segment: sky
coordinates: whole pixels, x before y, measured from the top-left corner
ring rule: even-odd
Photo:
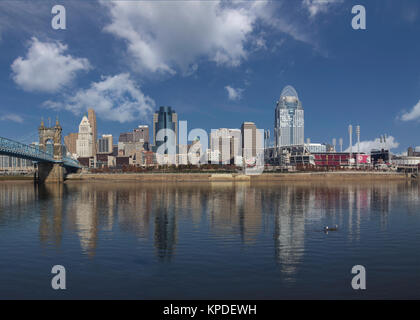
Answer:
[[[182,1],[139,1],[81,0],[59,1],[66,8],[66,29],[53,30],[51,9],[58,3],[50,0],[15,1],[0,0],[0,136],[27,143],[37,141],[37,130],[41,117],[52,122],[58,117],[66,134],[77,131],[82,117],[90,107],[96,110],[98,122],[98,134],[113,134],[115,142],[121,132],[127,132],[142,124],[152,125],[153,112],[160,106],[171,106],[178,114],[179,120],[188,120],[188,129],[239,128],[244,121],[256,122],[257,128],[273,130],[276,103],[284,86],[291,85],[296,89],[305,111],[305,137],[319,143],[331,143],[333,138],[344,138],[344,147],[348,146],[348,125],[360,125],[363,150],[378,146],[380,135],[387,134],[389,147],[396,153],[402,153],[410,146],[420,146],[420,40],[420,2],[416,0],[306,0],[246,1],[228,0]],[[354,16],[351,11],[354,5],[363,5],[366,10],[366,30],[354,30],[351,23]]]

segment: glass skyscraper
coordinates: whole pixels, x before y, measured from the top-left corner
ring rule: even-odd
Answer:
[[[178,120],[177,115],[174,110],[170,107],[166,106],[161,106],[158,111],[154,115],[153,123],[154,145],[156,149],[161,145],[167,141],[167,137],[165,137],[164,141],[156,141],[157,134],[160,130],[165,129],[169,129],[173,131],[175,135],[175,146],[177,145],[178,125]]]
[[[296,91],[292,86],[286,86],[283,90],[277,103],[275,114],[275,146],[278,147],[293,145],[304,145],[304,111]]]

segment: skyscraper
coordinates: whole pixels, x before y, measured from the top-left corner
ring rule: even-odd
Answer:
[[[78,133],[70,133],[69,135],[64,137],[64,143],[67,149],[67,153],[68,152],[71,154],[77,154],[76,147],[78,137]]]
[[[300,145],[304,144],[304,111],[301,102],[295,89],[291,86],[286,86],[283,90],[277,103],[275,114],[275,146],[278,147],[293,145]]]
[[[98,141],[98,154],[111,154],[113,151],[113,136],[110,134],[104,134]]]
[[[242,139],[243,158],[245,162],[256,159],[256,157],[260,154],[263,149],[263,133],[261,133],[253,122],[244,122],[241,127]]]
[[[221,128],[222,129],[212,130],[210,138],[210,149],[213,156],[211,161],[217,161],[218,163],[227,164],[234,163],[232,164],[242,165],[242,139],[241,130],[237,129],[233,129]]]
[[[134,129],[133,132],[133,136],[134,142],[143,142],[148,144],[149,142],[149,127],[146,125],[139,125],[138,128]]]
[[[84,116],[79,126],[79,130],[78,137],[76,144],[76,152],[78,157],[87,158],[87,157],[91,157],[93,156],[92,151],[93,153],[92,143],[93,145],[93,135],[91,126],[87,117],[85,116]]]
[[[139,125],[138,128],[134,129],[133,134],[133,138],[134,142],[139,142],[143,144],[143,148],[146,150],[149,150],[149,127],[146,125]]]
[[[177,145],[178,125],[178,121],[177,115],[171,107],[167,106],[161,106],[159,110],[154,114],[153,123],[153,135],[154,135],[153,139],[154,145],[156,149],[165,142],[167,141],[167,137],[165,137],[164,141],[156,141],[157,134],[160,130],[164,129],[168,129],[173,131],[175,135],[175,146]]]
[[[95,156],[97,152],[97,128],[96,115],[94,110],[92,109],[88,109],[88,118],[92,131],[92,156]]]

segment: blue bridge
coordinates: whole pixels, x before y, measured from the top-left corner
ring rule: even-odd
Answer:
[[[0,155],[4,155],[30,160],[37,163],[41,162],[45,162],[61,164],[67,168],[73,168],[78,169],[82,168],[77,160],[64,156],[60,159],[55,159],[54,155],[46,152],[35,147],[11,140],[6,138],[0,137]]]
[[[63,182],[67,174],[76,172],[82,168],[78,161],[63,155],[62,134],[62,129],[57,118],[55,126],[45,127],[43,119],[38,129],[39,135],[39,145],[36,147],[31,146],[5,138],[0,137],[0,154],[33,161],[36,169],[34,177],[35,181],[39,183],[50,182]],[[53,147],[52,153],[47,152],[47,146],[49,142]]]

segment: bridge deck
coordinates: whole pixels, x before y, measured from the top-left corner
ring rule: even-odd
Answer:
[[[37,162],[63,163],[65,167],[82,168],[78,161],[67,157],[63,157],[62,159],[55,159],[53,155],[37,148],[15,141],[6,138],[0,137],[0,154],[29,160]]]

